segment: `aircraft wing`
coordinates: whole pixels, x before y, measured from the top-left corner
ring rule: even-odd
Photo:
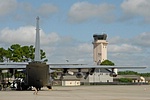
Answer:
[[[71,65],[73,66],[65,65],[58,65],[60,66],[56,65],[50,65],[50,67],[49,65],[50,69],[55,70],[59,70],[63,72],[60,77],[60,79],[63,79],[63,76],[67,73],[73,75],[74,73],[75,72],[69,70],[76,69],[79,71],[76,73],[76,77],[78,78],[82,78],[83,77],[83,73],[82,70],[87,70],[85,75],[84,78],[85,79],[90,75],[92,75],[94,73],[95,69],[103,69],[109,72],[110,74],[110,76],[115,77],[117,76],[118,72],[117,68],[118,69],[143,69],[147,67],[143,66],[108,66],[96,65],[98,66],[90,65]]]
[[[29,63],[25,62],[9,62],[7,63],[0,63],[0,67],[2,65],[27,65]]]
[[[145,66],[106,66],[102,65],[104,66],[100,65],[95,66],[93,65],[70,65],[72,66],[68,65],[50,65],[50,68],[53,69],[62,69],[66,68],[67,69],[89,69],[94,68],[107,69],[111,69],[115,68],[120,69],[143,69],[147,67]]]
[[[30,64],[27,62],[7,62],[5,63],[0,63],[0,69],[6,69],[11,68],[18,69],[21,68],[19,69],[23,68],[26,68],[26,65]],[[56,63],[58,64],[54,63],[50,63],[46,65],[52,66],[50,65],[54,66],[58,66],[56,67],[61,66],[75,66],[79,65],[77,66],[87,65],[85,64],[71,63]]]
[[[143,69],[147,67],[145,66],[113,66],[99,65],[88,65],[84,64],[72,63],[56,63],[58,64],[52,63],[50,63],[46,65],[49,65],[50,69],[66,69],[64,68],[71,69],[89,69],[94,68],[107,69],[111,69],[115,68],[120,69]],[[12,63],[0,63],[0,69],[14,68],[18,69],[21,68],[19,69],[24,68],[26,68],[26,65],[29,63],[25,62],[24,63],[22,62],[16,62],[18,63],[14,62],[10,62]]]
[[[27,64],[29,63],[15,63],[17,62],[13,63],[14,62],[10,63],[0,63],[0,69],[7,69],[11,68],[18,69],[25,69]]]
[[[48,63],[48,65],[53,66],[70,66],[68,65],[73,66],[78,66],[76,65],[80,66],[81,64],[81,66],[86,65],[88,64],[84,64],[74,63]]]
[[[26,67],[26,65],[0,65],[0,69],[8,69],[12,68],[17,69],[25,69]]]

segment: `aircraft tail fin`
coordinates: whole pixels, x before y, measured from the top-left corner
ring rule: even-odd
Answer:
[[[34,61],[41,61],[40,54],[40,35],[39,22],[39,17],[37,17],[36,20],[36,34],[35,47],[35,56]]]

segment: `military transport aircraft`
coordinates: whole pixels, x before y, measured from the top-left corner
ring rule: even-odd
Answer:
[[[26,71],[26,76],[24,86],[22,86],[22,89],[26,89],[32,86],[38,88],[36,89],[40,89],[44,86],[47,86],[48,88],[52,88],[51,80],[50,75],[51,71],[56,70],[60,70],[62,73],[61,78],[72,69],[76,69],[77,70],[76,77],[78,78],[82,78],[83,76],[83,70],[87,70],[86,75],[85,73],[84,78],[85,80],[88,76],[93,74],[96,68],[102,69],[106,69],[109,73],[110,71],[110,76],[115,77],[117,76],[117,69],[139,69],[146,68],[146,67],[128,66],[103,66],[99,65],[95,66],[93,65],[77,64],[76,63],[72,64],[67,63],[61,64],[61,63],[56,64],[52,64],[46,63],[42,61],[41,62],[40,53],[40,40],[39,17],[37,17],[36,20],[36,33],[35,50],[35,57],[34,61],[26,63],[0,63],[0,69],[25,69]]]

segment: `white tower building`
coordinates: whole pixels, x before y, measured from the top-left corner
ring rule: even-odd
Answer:
[[[106,41],[107,35],[105,34],[99,35],[95,34],[93,35],[94,41],[92,42],[93,46],[93,58],[94,62],[96,65],[100,65],[102,61],[103,62],[105,60],[107,60],[107,46],[108,42]],[[113,82],[113,77],[110,76],[110,72],[109,72],[104,69],[95,69],[95,71],[93,75],[89,75],[89,77],[85,80],[86,79],[82,78],[81,82],[88,83],[98,83],[105,82],[103,83],[109,82]]]
[[[92,42],[93,44],[93,56],[94,62],[97,66],[98,65],[102,62],[107,59],[107,46],[108,42],[106,41],[107,35],[105,34],[99,35],[95,34],[93,35],[94,41]]]

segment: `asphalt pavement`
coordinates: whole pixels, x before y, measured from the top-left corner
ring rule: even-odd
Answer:
[[[34,91],[13,91],[9,90],[9,89],[4,91],[0,91],[0,100],[150,100],[150,85],[101,85],[97,86],[86,86],[70,87],[66,87],[56,86],[51,90],[46,89],[48,88],[44,88],[40,91],[39,91],[37,95],[33,95]]]

